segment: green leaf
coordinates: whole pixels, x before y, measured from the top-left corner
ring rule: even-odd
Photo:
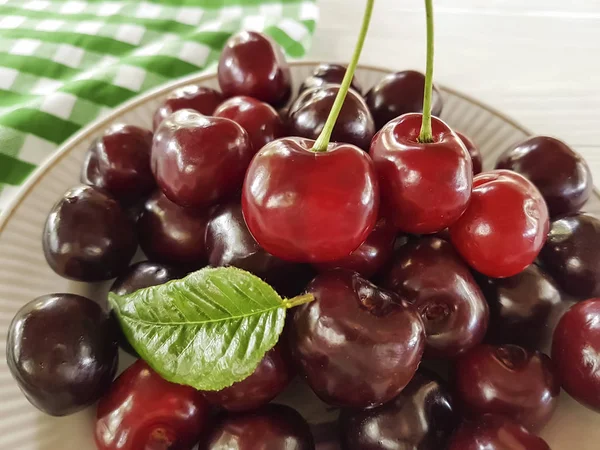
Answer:
[[[122,328],[128,340],[143,359],[167,381],[189,385],[200,390],[220,390],[246,378],[255,370],[265,353],[276,344],[284,326],[286,309],[311,299],[301,301],[302,297],[285,301],[267,284],[259,278],[245,271],[231,267],[223,268],[206,268],[193,273],[180,280],[174,280],[162,285],[146,288],[124,296],[109,293],[109,300],[119,319]]]

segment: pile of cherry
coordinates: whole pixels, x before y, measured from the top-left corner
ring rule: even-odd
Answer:
[[[322,400],[341,411],[339,425],[340,446],[346,450],[403,449],[549,449],[536,434],[552,417],[562,388],[584,405],[600,411],[600,298],[600,245],[600,220],[579,211],[592,193],[592,179],[586,163],[564,143],[550,137],[533,137],[502,154],[493,171],[483,173],[477,145],[433,117],[433,143],[419,143],[424,75],[410,70],[388,75],[366,93],[354,81],[333,132],[329,152],[310,152],[312,141],[321,133],[345,72],[345,67],[323,63],[302,84],[299,95],[286,110],[292,93],[289,67],[271,40],[257,33],[243,33],[230,39],[220,59],[218,75],[221,91],[191,85],[173,92],[154,113],[154,132],[130,125],[113,126],[93,142],[81,172],[82,185],[70,189],[51,211],[43,235],[44,254],[53,270],[69,279],[92,282],[116,278],[111,290],[124,294],[175,279],[204,266],[237,266],[260,276],[287,297],[310,291],[316,300],[294,310],[281,339],[250,377],[219,392],[202,392],[163,380],[140,359],[113,381],[117,365],[117,340],[128,352],[134,352],[118,334],[116,321],[92,300],[66,293],[40,297],[19,311],[10,329],[7,352],[9,365],[23,392],[36,407],[52,415],[71,414],[99,400],[95,429],[96,444],[100,450],[189,449],[199,441],[201,449],[312,449],[315,444],[305,418],[287,406],[269,404],[298,373]],[[448,378],[418,366],[423,362],[450,362]],[[442,96],[434,90],[433,116],[442,113]],[[139,244],[148,260],[129,266]],[[561,314],[552,338],[551,358],[542,353]]]

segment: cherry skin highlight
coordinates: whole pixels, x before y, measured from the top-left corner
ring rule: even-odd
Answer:
[[[153,118],[153,129],[156,130],[163,121],[174,112],[184,109],[191,109],[207,116],[211,116],[217,107],[224,99],[223,95],[216,90],[208,87],[195,85],[187,85],[172,92],[157,109]]]

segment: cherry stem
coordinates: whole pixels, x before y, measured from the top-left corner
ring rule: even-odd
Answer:
[[[285,299],[283,300],[283,304],[286,309],[288,309],[308,303],[314,301],[314,295],[312,294],[304,294],[292,298],[290,299]]]
[[[434,51],[434,24],[432,0],[425,0],[427,31],[427,55],[424,94],[423,109],[422,124],[418,140],[422,143],[429,143],[433,142],[431,113],[432,103],[433,79]]]
[[[357,43],[351,60],[348,66],[333,105],[323,129],[311,149],[316,152],[326,152],[330,141],[332,132],[344,103],[345,99],[353,78],[364,43],[368,31],[369,25],[371,19],[374,0],[367,0],[367,2]]]

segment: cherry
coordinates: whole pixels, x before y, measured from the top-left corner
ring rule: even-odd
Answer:
[[[208,404],[200,392],[190,387],[169,382],[163,379],[142,360],[138,360],[116,379],[107,395],[101,399],[98,405],[95,426],[95,439],[98,450],[129,450],[152,449],[189,450],[199,439],[208,421]]]
[[[137,224],[137,230],[141,248],[151,260],[183,267],[198,268],[206,263],[205,233],[208,217],[207,212],[183,208],[170,201],[162,192],[156,191],[145,203]]]
[[[354,272],[336,269],[318,276],[308,285],[307,292],[314,294],[315,300],[294,310],[289,332],[289,338],[294,359],[298,362],[309,385],[322,400],[334,406],[363,408],[387,402],[400,393],[412,378],[420,362],[425,342],[424,327],[415,309],[395,294],[381,289]]]
[[[482,172],[482,157],[479,149],[470,138],[463,134],[459,132],[455,132],[458,136],[465,146],[471,157],[473,169],[473,175],[476,175]]]
[[[156,131],[151,156],[152,170],[159,186],[170,200],[184,207],[202,207],[216,202],[234,194],[241,188],[246,169],[255,152],[247,132],[237,123],[225,118],[204,116],[192,110],[187,109],[175,112],[161,123]]]
[[[420,368],[405,389],[391,401],[381,406],[365,410],[350,410],[342,411],[340,418],[341,439],[345,450],[385,450],[389,449],[406,450],[438,450],[446,448],[448,441],[458,422],[458,416],[453,404],[452,396],[444,384],[436,375]]]
[[[300,414],[290,407],[274,404],[269,404],[260,409],[250,412],[230,415],[221,420],[211,433],[205,445],[200,445],[202,450],[223,450],[227,449],[244,450],[315,450],[315,444],[309,426]]]
[[[554,220],[551,224],[547,241],[540,254],[540,258],[545,268],[565,292],[580,298],[587,298],[600,295],[600,220],[593,216],[586,214],[576,214]]]
[[[557,405],[560,386],[551,361],[546,355],[536,351],[529,351],[514,345],[493,346],[489,345],[480,345],[467,352],[456,361],[454,378],[457,399],[463,406],[468,416],[476,417],[483,414],[495,414],[507,416],[523,425],[531,431],[539,430],[549,421]]]
[[[237,96],[229,99],[222,103],[215,111],[214,116],[230,119],[236,122],[246,130],[250,138],[253,148],[257,151],[270,142],[285,135],[285,128],[282,120],[276,110],[268,104],[247,96]]]
[[[523,427],[509,418],[489,415],[485,415],[476,421],[472,422],[465,422],[458,430],[453,437],[448,450],[551,450],[547,443],[541,438],[532,434]]]
[[[291,135],[313,139],[317,139],[324,127],[336,97],[341,85],[328,84],[321,87],[312,88],[301,93],[291,106],[288,115],[288,131]],[[362,97],[356,92],[349,90],[331,136],[333,141],[346,143],[355,145],[363,150],[367,151],[375,132],[375,128],[373,120],[366,104]]]
[[[345,258],[333,262],[317,264],[317,268],[322,272],[335,268],[342,268],[355,271],[367,278],[371,278],[383,268],[389,261],[394,251],[394,246],[396,239],[396,231],[390,221],[382,217],[377,222],[373,230],[362,244],[358,248]]]
[[[124,204],[132,204],[152,191],[156,187],[150,167],[150,153],[153,137],[151,132],[137,126],[117,124],[107,129],[103,134],[92,142],[83,165],[81,175],[81,182],[105,191]]]
[[[594,298],[575,304],[564,314],[554,331],[552,349],[552,359],[562,386],[567,392],[579,402],[600,413],[600,370],[600,329],[598,325],[600,321],[600,299]]]
[[[498,278],[512,276],[522,271],[536,259],[545,241],[549,226],[548,211],[542,196],[533,184],[517,173],[503,170],[482,173],[474,178],[473,190],[468,208],[458,221],[450,227],[452,243],[465,260],[477,271],[491,277]]]
[[[217,107],[224,99],[222,94],[216,90],[208,87],[196,85],[188,85],[175,90],[163,101],[154,114],[153,121],[153,129],[156,130],[163,121],[174,112],[184,109],[191,109],[207,116],[211,116]]]
[[[480,285],[490,307],[490,324],[486,340],[493,343],[516,344],[533,350],[542,348],[547,338],[550,318],[554,312],[563,307],[560,291],[552,279],[541,269],[535,265],[530,265],[522,272],[514,276],[502,279],[489,278],[482,275],[478,276]]]
[[[314,69],[309,77],[304,80],[299,89],[299,94],[309,89],[322,87],[328,84],[341,84],[347,70],[347,67],[343,65],[327,63],[321,63]],[[354,76],[350,87],[360,95],[362,94],[362,89]]]
[[[375,225],[379,203],[378,186],[374,168],[368,155],[354,146],[329,144],[327,152],[311,152],[314,141],[301,138],[283,138],[266,145],[256,154],[247,171],[242,194],[242,209],[249,229],[256,240],[267,252],[286,260],[313,263],[335,261],[347,256],[364,242]]]
[[[440,119],[432,118],[433,142],[421,144],[419,136],[422,118],[422,114],[406,114],[386,124],[372,141],[370,152],[378,172],[381,188],[383,207],[392,218],[395,225],[402,231],[415,234],[425,234],[434,233],[442,230],[455,222],[465,210],[471,194],[472,176],[472,165],[470,156],[457,135]]]
[[[116,338],[107,316],[98,304],[87,298],[72,294],[51,294],[37,298],[23,306],[17,313],[9,326],[6,349],[8,366],[23,393],[34,406],[46,413],[55,416],[62,416],[74,413],[92,404],[100,398],[108,388],[117,369],[118,357]]]
[[[394,259],[393,265],[385,278],[384,285],[415,306],[419,312],[424,324],[427,338],[426,356],[430,358],[452,358],[468,350],[482,341],[487,328],[489,315],[488,306],[468,267],[461,259],[449,243],[439,238],[429,237],[410,242],[402,247]]]
[[[44,253],[49,266],[58,274],[66,278],[87,282],[108,280],[124,272],[137,249],[137,242],[133,224],[119,204],[106,194],[90,186],[78,186],[69,190],[53,207],[46,221],[42,237]]]
[[[425,84],[425,75],[416,71],[408,70],[387,75],[374,86],[370,89],[365,98],[369,108],[374,118],[377,130],[381,129],[390,121],[398,117],[407,113],[423,113],[423,95]],[[433,87],[433,98],[432,115],[439,116],[442,110],[442,97],[436,87]]]
[[[231,37],[226,43],[219,60],[217,73],[219,84],[224,94],[228,97],[239,95],[249,96],[268,103],[276,107],[285,105],[291,94],[291,73],[279,46],[270,37],[258,32],[248,31],[243,31]]]
[[[544,136],[535,136],[504,152],[496,163],[496,168],[516,171],[528,179],[539,189],[547,204],[551,217],[577,212],[587,201],[593,190],[592,174],[584,159],[563,142],[553,138]]]

